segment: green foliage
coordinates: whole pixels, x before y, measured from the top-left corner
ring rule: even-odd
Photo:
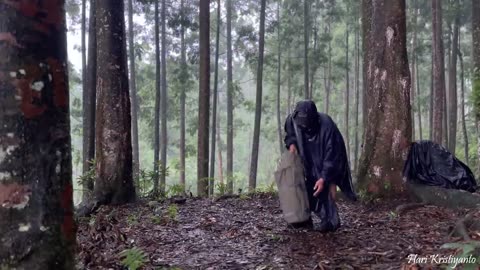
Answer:
[[[144,264],[148,262],[148,255],[143,251],[139,248],[135,247],[132,248],[123,250],[123,251],[119,253],[119,257],[123,260],[121,260],[122,265],[126,267],[130,270],[135,270],[141,268]]]
[[[84,174],[79,176],[77,182],[81,185],[85,184],[90,181],[94,182],[96,174],[95,170],[96,166],[95,167],[96,161],[93,159],[89,161],[88,162],[90,165],[90,167],[88,171]]]
[[[127,224],[130,225],[130,226],[138,223],[138,216],[137,216],[134,214],[130,214],[127,218]]]
[[[398,214],[394,211],[390,211],[388,214],[388,216],[392,219],[394,219],[398,217]]]
[[[175,204],[170,204],[167,210],[169,220],[176,221],[178,214],[178,206]]]
[[[183,196],[185,193],[185,186],[180,184],[176,184],[169,186],[169,187],[167,191],[167,196],[173,196],[171,197],[179,196]]]
[[[478,269],[480,265],[480,241],[470,241],[463,243],[448,243],[441,246],[441,248],[448,249],[455,249],[460,250],[460,254],[456,258],[461,262],[463,262],[458,265],[462,265],[464,269]],[[448,266],[448,269],[456,269],[457,264],[453,263]],[[463,263],[471,261],[475,263]]]
[[[476,119],[480,119],[480,70],[477,70],[474,74],[473,82],[472,97],[473,106],[475,114],[475,116],[478,118]]]

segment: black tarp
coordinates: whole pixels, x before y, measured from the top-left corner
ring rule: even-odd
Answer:
[[[411,182],[426,185],[443,187],[449,189],[459,189],[471,192],[475,192],[478,188],[475,178],[469,167],[455,157],[455,156],[442,146],[431,141],[424,140],[412,143],[409,154],[404,167],[403,174],[406,179]]]

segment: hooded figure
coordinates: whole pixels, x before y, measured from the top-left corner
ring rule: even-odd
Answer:
[[[285,124],[285,129],[286,135],[284,141],[287,149],[293,152],[297,152],[302,158],[305,170],[306,184],[309,200],[310,208],[321,220],[319,231],[334,231],[340,227],[340,221],[335,201],[336,186],[338,186],[348,199],[355,201],[357,198],[353,188],[350,169],[345,144],[343,138],[335,123],[327,114],[319,113],[314,102],[309,100],[297,102],[294,112],[287,117]]]

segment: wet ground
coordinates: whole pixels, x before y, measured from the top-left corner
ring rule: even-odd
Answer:
[[[454,254],[455,250],[441,249],[442,244],[461,240],[449,236],[449,231],[466,212],[430,206],[425,206],[397,215],[394,208],[406,202],[398,200],[386,202],[382,201],[371,204],[339,202],[339,210],[343,226],[337,232],[324,234],[314,231],[288,229],[282,218],[277,197],[266,195],[256,195],[252,197],[231,198],[215,201],[208,199],[188,199],[182,205],[169,202],[143,202],[121,207],[102,207],[95,216],[80,221],[78,231],[78,269],[128,269],[122,265],[119,253],[130,248],[139,248],[145,255],[141,269],[323,269],[440,269],[441,265],[431,258],[425,263],[415,264],[412,259],[416,253],[418,259],[427,256],[443,256]],[[471,233],[472,239],[480,239],[478,233]]]

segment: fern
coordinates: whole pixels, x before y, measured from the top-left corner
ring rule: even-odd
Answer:
[[[146,253],[140,249],[136,247],[131,248],[123,250],[123,251],[119,253],[119,258],[123,258],[121,262],[123,266],[127,267],[130,270],[136,270],[142,267],[148,260],[147,256],[148,257]]]
[[[459,263],[463,265],[463,269],[479,269],[480,263],[480,257],[479,253],[480,247],[480,241],[470,241],[463,243],[448,243],[441,246],[441,248],[448,249],[456,249],[462,251],[457,258],[464,260],[464,262],[468,261],[468,258],[471,258],[470,263]],[[457,263],[453,263],[448,266],[448,269],[456,269]]]

